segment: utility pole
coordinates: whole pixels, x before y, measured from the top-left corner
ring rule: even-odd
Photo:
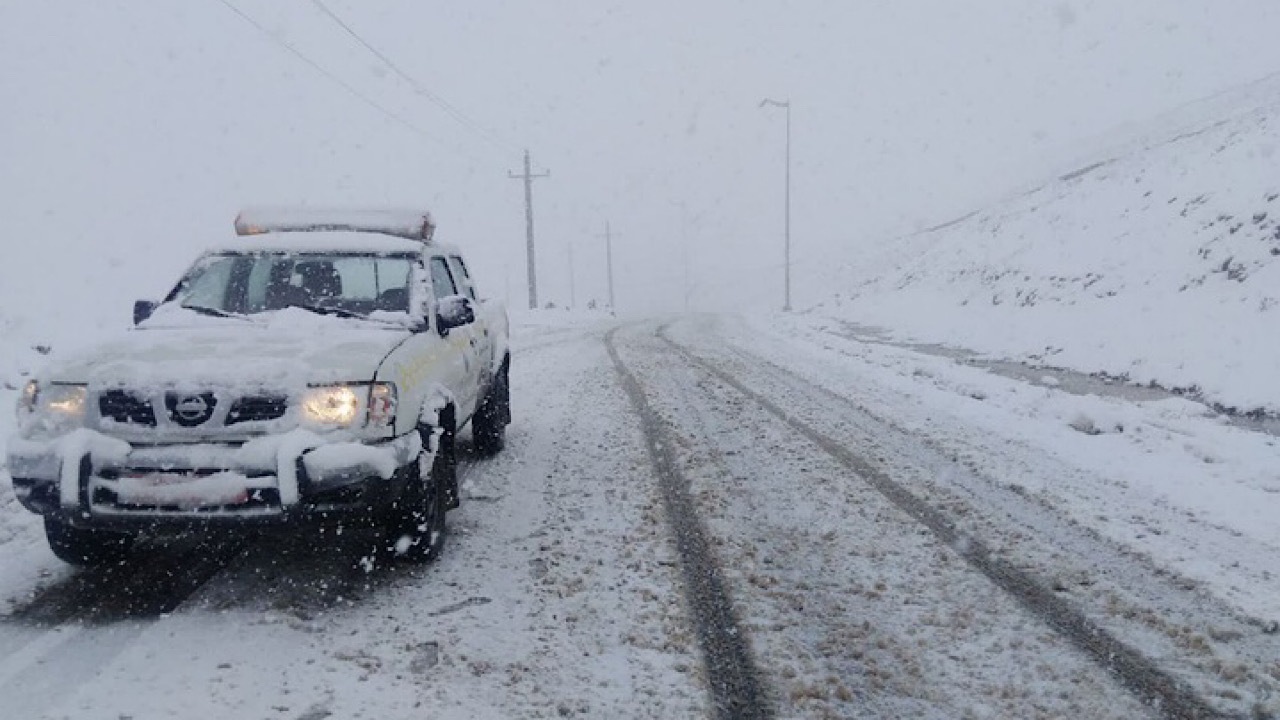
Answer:
[[[536,274],[536,258],[534,236],[534,226],[532,184],[533,179],[550,177],[550,172],[536,174],[532,173],[531,157],[529,151],[525,149],[523,161],[523,173],[518,175],[508,170],[508,176],[513,179],[521,179],[524,183],[527,247],[527,270],[529,301],[529,308],[534,310],[538,308]]]
[[[570,287],[570,309],[577,308],[576,297],[576,290],[574,264],[573,244],[571,242],[568,246],[569,285]]]
[[[683,306],[686,313],[690,310],[692,298],[697,289],[693,276],[696,255],[693,251],[692,244],[689,233],[689,227],[691,220],[695,230],[700,228],[700,223],[706,211],[694,213],[691,218],[688,208],[688,204],[686,200],[671,201],[672,205],[679,208],[680,214],[680,241],[683,269]]]
[[[683,268],[683,292],[684,300],[683,304],[685,313],[689,312],[692,292],[691,280],[690,251],[688,233],[688,214],[686,201],[682,200],[672,203],[680,208],[680,234]]]
[[[785,109],[786,121],[785,163],[784,238],[784,311],[788,312],[792,311],[791,294],[791,238],[790,234],[791,204],[791,108],[789,100],[777,101],[766,98],[760,102],[760,107],[771,106]]]
[[[682,228],[681,233],[684,276],[684,311],[689,313],[691,295],[690,272],[690,262],[687,229],[682,218]]]
[[[601,236],[596,236],[605,238],[606,246],[607,280],[609,309],[615,311],[614,277],[613,272],[612,245],[612,235],[610,222],[606,222],[605,233]]]

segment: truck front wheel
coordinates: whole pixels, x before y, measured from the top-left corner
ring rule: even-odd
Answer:
[[[387,535],[388,547],[396,557],[415,562],[428,562],[437,558],[443,549],[446,525],[448,474],[453,466],[453,443],[442,443],[429,466],[425,451],[414,464],[401,471],[408,473],[404,490],[393,511]]]
[[[505,447],[505,434],[506,426],[510,421],[509,367],[505,362],[500,372],[495,376],[493,384],[472,420],[472,431],[475,451],[481,456],[495,455]]]

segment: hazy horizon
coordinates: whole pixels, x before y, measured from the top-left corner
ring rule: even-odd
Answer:
[[[789,3],[762,8],[737,3],[549,4],[472,3],[452,5],[325,3],[353,29],[468,120],[461,122],[399,77],[311,3],[232,0],[234,5],[357,91],[414,125],[415,131],[379,113],[263,35],[217,0],[192,3],[7,3],[0,6],[0,90],[13,101],[1,124],[0,208],[18,260],[0,271],[10,316],[54,315],[60,327],[82,322],[127,322],[129,299],[161,293],[200,249],[229,235],[235,210],[246,204],[426,205],[437,215],[443,237],[469,248],[484,291],[524,306],[524,215],[520,183],[507,178],[529,148],[537,170],[552,173],[535,184],[541,300],[568,302],[568,247],[574,245],[578,303],[605,299],[602,233],[607,220],[614,228],[619,310],[630,313],[680,310],[685,303],[684,241],[688,247],[691,308],[774,309],[781,305],[783,114],[757,105],[765,97],[791,100],[794,114],[793,229],[797,305],[813,304],[831,291],[824,271],[897,234],[945,220],[1060,169],[1121,128],[1280,69],[1280,49],[1268,38],[1280,7],[1254,0],[1239,14],[1206,2],[1016,2]]]

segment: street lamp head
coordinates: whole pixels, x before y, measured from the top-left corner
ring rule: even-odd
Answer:
[[[759,104],[759,107],[762,108],[767,106],[771,106],[785,108],[789,108],[789,100],[785,101],[779,101],[768,98],[764,98]]]

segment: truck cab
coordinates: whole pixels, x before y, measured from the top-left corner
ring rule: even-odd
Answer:
[[[26,386],[18,407],[19,431],[7,448],[15,493],[25,507],[44,516],[50,547],[65,560],[83,565],[118,559],[142,533],[205,530],[221,526],[292,527],[311,523],[373,525],[385,531],[386,547],[399,555],[428,559],[440,551],[447,511],[459,504],[453,438],[469,423],[479,453],[500,451],[509,419],[507,316],[500,302],[483,299],[460,249],[436,240],[432,217],[422,211],[332,211],[250,210],[237,217],[235,238],[201,255],[161,302],[139,301],[134,308],[135,326],[116,339],[52,365]]]

